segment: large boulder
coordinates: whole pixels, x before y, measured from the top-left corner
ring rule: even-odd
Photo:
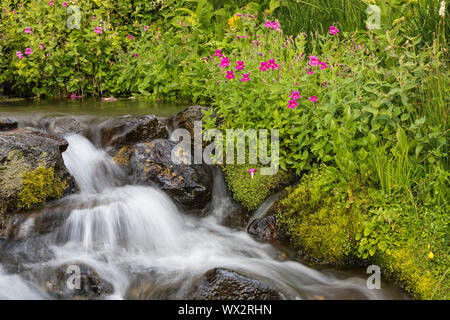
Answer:
[[[91,140],[99,146],[108,147],[119,148],[121,147],[149,141],[153,139],[164,139],[168,137],[168,134],[166,129],[158,120],[154,115],[146,115],[137,117],[127,116],[107,120],[99,125],[95,132],[90,133],[92,134]]]
[[[155,184],[167,193],[187,210],[192,210],[197,211],[204,208],[211,199],[212,189],[212,175],[211,168],[206,165],[182,163],[178,164],[174,163],[172,159],[172,153],[175,143],[166,139],[157,139],[149,142],[134,144],[136,145],[123,147],[114,155],[113,160],[129,174],[132,180],[132,183],[139,184],[151,185]]]
[[[12,119],[8,118],[4,118],[0,117],[0,131],[6,131],[10,130],[15,129],[18,127],[18,122]]]
[[[281,299],[280,294],[269,286],[266,282],[250,278],[247,276],[228,269],[216,268],[205,273],[193,290],[192,299],[197,300],[277,300]]]
[[[68,147],[67,141],[36,130],[25,128],[13,130],[0,132],[0,231],[2,228],[8,215],[18,210],[37,206],[49,199],[59,198],[73,191],[76,183],[64,165],[61,153]]]

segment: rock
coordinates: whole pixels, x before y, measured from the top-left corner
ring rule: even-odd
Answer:
[[[233,210],[223,218],[222,224],[228,227],[238,229],[244,228],[247,225],[250,218],[251,214],[247,209],[241,206]]]
[[[266,282],[260,280],[252,279],[244,275],[228,269],[217,268],[209,271],[201,278],[199,284],[193,289],[192,299],[197,300],[277,300],[281,299],[280,294],[269,286]]]
[[[48,273],[48,277],[45,286],[48,293],[52,296],[58,299],[85,300],[99,299],[112,294],[114,291],[113,285],[100,277],[96,271],[88,265],[81,263],[75,263],[71,264],[67,263]],[[79,283],[77,283],[77,271],[79,271]]]
[[[280,230],[277,225],[276,220],[274,216],[267,216],[262,218],[258,218],[251,222],[247,229],[247,232],[258,239],[266,241],[283,240],[285,239],[285,237]]]
[[[171,158],[171,153],[175,143],[165,139],[157,139],[149,142],[123,147],[112,159],[127,172],[131,177],[132,183],[149,185],[156,184],[186,209],[190,209],[194,210],[203,209],[211,199],[212,189],[212,174],[211,169],[208,165],[186,164],[175,164]]]
[[[18,127],[18,122],[12,119],[8,118],[0,118],[0,131],[5,131],[15,129]]]
[[[73,191],[76,183],[64,165],[61,152],[67,148],[68,142],[62,139],[55,138],[48,134],[39,131],[26,128],[20,128],[15,130],[0,132],[0,231],[6,221],[7,215],[20,209],[38,206],[48,199],[59,198]]]
[[[148,115],[137,117],[126,116],[108,120],[99,125],[98,133],[100,141],[91,140],[98,142],[101,146],[114,147],[119,148],[124,146],[131,145],[142,142],[146,142],[155,139],[166,139],[168,135],[166,128],[162,125],[154,115]]]
[[[68,134],[81,134],[87,129],[87,125],[81,122],[73,116],[62,116],[60,117],[43,119],[40,125],[50,134],[60,137],[63,137]]]
[[[202,121],[204,114],[203,112],[208,110],[208,108],[197,105],[198,106],[192,106],[176,114],[168,123],[169,128],[173,131],[174,129],[181,128],[187,129],[190,133],[193,140],[194,134],[194,121]]]

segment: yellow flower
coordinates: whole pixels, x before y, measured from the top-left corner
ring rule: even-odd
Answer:
[[[432,251],[430,251],[428,255],[429,260],[430,259],[433,259],[434,257],[434,255]]]
[[[238,26],[240,21],[240,17],[235,15],[236,16],[234,16],[229,19],[228,20],[228,24],[230,27],[230,28],[234,30]]]

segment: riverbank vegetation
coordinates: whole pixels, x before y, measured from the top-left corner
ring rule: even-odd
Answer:
[[[417,298],[429,299],[436,298],[449,299],[449,189],[450,181],[448,152],[449,130],[448,15],[445,2],[422,0],[361,1],[357,0],[266,1],[254,2],[241,0],[155,1],[49,1],[9,0],[1,3],[0,76],[4,94],[39,98],[130,97],[157,100],[180,101],[213,105],[205,117],[205,128],[216,128],[216,119],[211,117],[212,113],[221,120],[221,129],[280,129],[280,169],[301,176],[301,181],[287,190],[285,198],[278,203],[277,221],[300,250],[313,258],[337,264],[354,258],[381,265],[383,270],[392,274]],[[247,167],[228,168],[228,182],[237,199],[252,210],[260,200],[258,196],[248,196],[257,184],[262,199],[270,193],[256,169],[253,180]],[[67,9],[72,4],[80,8],[80,29],[67,28]],[[366,29],[367,9],[371,5],[379,6],[368,15],[374,18],[371,31]]]

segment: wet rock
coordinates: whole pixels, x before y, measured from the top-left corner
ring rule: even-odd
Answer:
[[[8,118],[1,118],[0,116],[0,131],[5,131],[15,129],[18,127],[18,122],[12,119]]]
[[[247,232],[258,239],[266,241],[283,240],[286,238],[277,225],[276,220],[274,216],[267,216],[262,218],[258,218],[251,222],[247,229]]]
[[[228,227],[233,228],[239,229],[243,228],[247,225],[250,218],[251,214],[248,210],[243,207],[238,207],[225,216],[222,222],[222,224]]]
[[[97,139],[90,139],[97,142],[102,146],[119,148],[125,146],[148,141],[159,138],[164,139],[168,137],[167,129],[158,121],[154,115],[147,115],[145,116],[135,117],[127,116],[114,119],[110,119],[100,124],[98,134],[100,141],[95,141]]]
[[[168,124],[169,128],[172,130],[179,128],[187,129],[190,133],[192,138],[194,137],[194,121],[202,121],[203,115],[204,117],[204,112],[208,110],[208,108],[197,105],[198,106],[192,106],[178,113],[172,118],[170,120]]]
[[[49,133],[58,137],[62,137],[68,134],[82,134],[87,128],[87,124],[81,122],[73,116],[62,116],[60,117],[50,118],[42,120],[41,126]]]
[[[37,130],[25,128],[20,128],[13,130],[0,132],[0,232],[4,225],[8,215],[20,209],[38,206],[47,200],[61,197],[73,191],[76,183],[64,165],[61,152],[67,148],[67,141]]]
[[[132,183],[139,184],[151,185],[155,184],[167,193],[187,210],[194,210],[203,209],[211,199],[212,189],[212,174],[211,169],[208,165],[186,164],[177,164],[172,161],[172,150],[175,143],[165,139],[157,139],[149,142],[123,147],[112,159],[127,172],[131,177]]]
[[[269,286],[266,282],[250,278],[247,276],[228,269],[216,268],[205,273],[205,274],[195,288],[192,295],[192,299],[197,300],[277,300],[281,299],[280,294]]]
[[[70,264],[68,263],[60,266],[55,270],[48,272],[47,281],[44,285],[45,285],[48,294],[58,299],[83,300],[101,299],[108,295],[112,294],[114,291],[113,285],[100,277],[96,271],[91,267],[82,263],[76,263]]]

